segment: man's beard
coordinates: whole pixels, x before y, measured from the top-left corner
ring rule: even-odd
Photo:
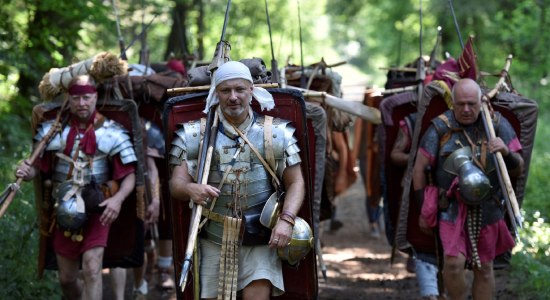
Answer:
[[[239,108],[235,109],[231,109],[227,107],[224,109],[224,113],[226,116],[227,117],[232,119],[236,119],[243,116],[244,114],[248,114],[248,109],[250,108],[250,104],[252,100],[252,96],[251,95],[248,101],[249,106],[241,105]]]

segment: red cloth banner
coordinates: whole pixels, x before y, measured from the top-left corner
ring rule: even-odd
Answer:
[[[473,44],[473,40],[472,36],[470,36],[464,48],[462,53],[458,59],[459,73],[460,78],[469,78],[473,80],[477,80],[478,75],[477,66],[477,58],[474,49]]]

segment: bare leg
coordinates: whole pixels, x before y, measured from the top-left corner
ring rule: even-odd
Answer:
[[[271,282],[265,279],[257,280],[253,281],[243,289],[243,300],[269,300],[270,298],[271,287]]]
[[[174,279],[172,261],[172,240],[159,240],[158,247],[158,254],[157,263],[159,271],[159,283],[162,289],[166,290],[170,290],[175,288],[175,284]]]
[[[124,300],[124,294],[126,283],[126,275],[127,277],[126,269],[122,268],[112,268],[108,271],[110,271],[110,276],[112,289],[116,300]]]
[[[464,265],[466,259],[461,253],[457,257],[445,256],[444,260],[444,264],[443,273],[445,286],[449,296],[449,299],[454,300],[461,300],[466,299],[467,293],[467,284],[466,282]]]
[[[148,264],[148,256],[147,252],[144,252],[144,262],[142,266],[133,269],[134,278],[133,287],[133,299],[137,300],[142,299],[146,299],[148,292],[148,284],[146,278],[145,280],[145,275]]]
[[[95,247],[84,252],[83,257],[82,268],[84,279],[84,299],[89,300],[102,300],[102,263],[104,251],[104,247]]]
[[[70,300],[77,299],[81,299],[83,285],[82,280],[79,275],[79,261],[71,260],[63,256],[57,255],[57,262],[59,270],[59,278],[60,284],[64,298]]]
[[[148,263],[148,257],[146,253],[144,253],[144,261],[142,266],[134,268],[133,270],[134,278],[134,287],[139,287],[143,282],[144,279],[145,281],[145,273]]]
[[[144,279],[147,281],[151,281],[153,280],[153,276],[158,255],[158,252],[155,245],[152,240],[146,240],[145,253],[147,257],[146,262],[147,260],[147,264],[144,264]]]
[[[482,264],[480,269],[474,267],[474,277],[472,289],[473,299],[492,299],[495,287],[495,281],[493,271],[493,262]]]
[[[332,136],[334,149],[338,154],[338,172],[335,179],[335,193],[338,194],[342,193],[346,189],[348,185],[347,166],[348,154],[348,150],[344,136],[344,134],[340,132],[333,131]]]

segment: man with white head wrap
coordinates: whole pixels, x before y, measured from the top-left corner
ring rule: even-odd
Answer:
[[[241,292],[243,299],[268,299],[284,292],[281,262],[277,255],[277,248],[283,248],[290,242],[295,219],[304,198],[305,183],[301,172],[299,151],[294,134],[295,129],[285,120],[260,115],[252,111],[250,104],[253,99],[259,102],[262,110],[274,108],[274,98],[265,89],[254,86],[249,69],[243,63],[231,61],[220,66],[215,72],[204,112],[214,109],[218,112],[220,123],[207,184],[197,184],[196,180],[201,127],[199,122],[186,122],[175,133],[169,161],[173,169],[169,190],[174,198],[188,201],[192,199],[196,205],[205,205],[208,219],[200,234],[200,281],[201,299],[215,299],[218,294],[223,294],[227,288],[218,285],[220,281],[227,281],[227,267],[219,263],[227,258],[222,250],[224,241],[224,221],[229,218],[246,219],[250,216],[259,214],[270,196],[276,192],[269,171],[255,154],[254,149],[267,161],[286,190],[282,211],[271,232],[257,222],[247,222],[244,235],[234,260],[238,259],[236,289]]]

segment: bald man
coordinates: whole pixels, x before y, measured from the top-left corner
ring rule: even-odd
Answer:
[[[453,109],[446,112],[434,119],[422,139],[413,170],[413,186],[416,191],[421,191],[426,185],[425,170],[429,165],[434,172],[435,183],[441,192],[437,200],[439,232],[444,252],[444,267],[443,271],[446,290],[450,299],[466,299],[469,293],[465,275],[465,264],[472,268],[474,275],[471,293],[474,299],[492,299],[495,287],[493,268],[493,261],[496,256],[514,247],[514,241],[504,221],[505,206],[495,167],[491,155],[496,152],[502,153],[508,170],[511,176],[518,176],[522,172],[523,162],[520,143],[510,123],[497,112],[494,118],[494,125],[497,137],[490,140],[486,135],[482,119],[480,115],[482,91],[477,83],[470,79],[462,79],[454,85],[452,92]],[[428,224],[427,216],[421,214],[418,225],[427,230],[436,224]],[[475,178],[470,183],[460,178]],[[423,199],[424,205],[434,199]]]

